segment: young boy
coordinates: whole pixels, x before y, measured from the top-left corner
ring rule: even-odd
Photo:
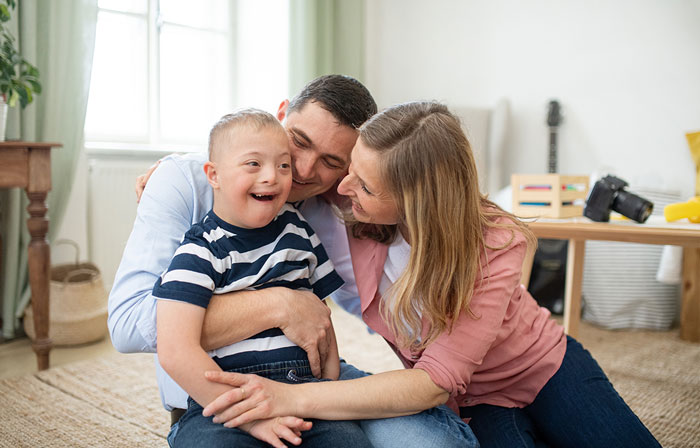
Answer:
[[[301,432],[305,430],[304,446],[370,446],[359,426],[352,422],[317,421],[312,425],[294,417],[260,421],[235,429],[226,428],[201,415],[203,407],[231,387],[205,380],[204,371],[221,370],[251,373],[286,382],[304,382],[313,378],[305,351],[286,338],[280,329],[270,329],[242,341],[207,353],[201,348],[200,339],[205,310],[213,294],[278,286],[311,290],[323,299],[341,286],[343,281],[335,271],[317,236],[296,209],[286,202],[291,186],[291,160],[285,130],[271,114],[254,109],[247,109],[223,117],[212,129],[209,140],[209,160],[203,167],[213,191],[214,208],[186,233],[167,270],[154,285],[153,294],[157,299],[157,331],[159,359],[162,367],[189,393],[188,408],[171,440],[175,446],[193,446],[202,431],[217,431],[216,439],[223,446],[263,446],[262,440],[276,446],[284,446],[281,437],[298,446]],[[335,336],[331,328],[331,354],[322,369],[324,378],[338,379],[339,361]]]

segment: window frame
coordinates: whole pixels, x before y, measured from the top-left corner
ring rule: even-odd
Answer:
[[[102,12],[140,18],[146,21],[147,35],[146,51],[147,55],[147,81],[146,85],[147,97],[146,101],[148,125],[145,140],[124,138],[118,135],[104,134],[90,134],[85,129],[85,148],[88,153],[99,154],[119,153],[163,155],[175,152],[200,152],[206,149],[201,143],[181,142],[164,139],[161,126],[161,83],[160,78],[161,60],[160,56],[161,38],[161,31],[164,24],[225,35],[228,43],[228,72],[233,86],[237,85],[237,73],[235,69],[237,50],[237,1],[228,0],[228,29],[187,25],[176,22],[168,22],[163,19],[160,9],[160,0],[146,0],[148,5],[145,13],[119,10],[98,6],[98,15]],[[230,88],[228,99],[230,106],[236,105],[236,88]]]

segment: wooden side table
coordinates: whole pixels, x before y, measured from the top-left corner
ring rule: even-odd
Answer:
[[[578,218],[559,220],[544,220],[528,223],[530,228],[538,238],[564,239],[569,240],[566,279],[564,314],[564,326],[567,333],[576,338],[579,329],[581,306],[581,293],[585,244],[585,240],[598,240],[682,246],[684,250],[681,319],[680,339],[700,343],[700,224],[666,223],[662,220],[655,220],[651,217],[644,225],[630,222],[620,222],[600,223],[591,221],[586,218]],[[527,286],[532,260],[523,267],[523,282]]]
[[[36,353],[39,371],[49,368],[49,353],[52,347],[52,342],[48,336],[49,326],[50,247],[46,238],[50,221],[45,217],[47,212],[46,197],[51,187],[51,168],[50,155],[52,147],[62,147],[57,143],[45,143],[14,141],[0,142],[0,188],[20,187],[25,189],[29,199],[27,227],[31,236],[28,251],[28,263],[32,305],[36,337],[32,344],[33,349]]]

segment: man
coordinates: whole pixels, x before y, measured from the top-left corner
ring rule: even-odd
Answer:
[[[125,249],[109,300],[109,328],[113,343],[119,352],[156,352],[155,303],[151,292],[157,278],[166,268],[185,232],[211,208],[213,198],[202,167],[207,154],[193,154],[186,156],[169,156],[163,160],[150,178],[141,198],[133,230]],[[290,202],[304,201],[301,211],[318,234],[333,260],[344,259],[345,272],[339,272],[346,281],[346,287],[334,298],[347,309],[357,314],[359,304],[354,285],[346,239],[329,206],[319,195],[334,189],[338,181],[346,174],[350,154],[357,137],[357,128],[377,111],[376,104],[367,89],[354,78],[337,75],[319,77],[307,85],[291,103],[286,100],[280,104],[276,117],[285,124],[291,156],[293,183],[289,198]],[[229,300],[229,294],[215,297],[206,314],[202,339],[203,347],[208,350],[244,339],[268,328],[281,328],[287,337],[307,352],[314,374],[319,377],[321,364],[327,349],[326,331],[330,326],[330,311],[313,293],[282,288],[269,288],[261,291],[246,291],[235,293],[235,300]],[[159,385],[164,406],[169,410],[186,408],[186,394],[164,373],[157,362]]]

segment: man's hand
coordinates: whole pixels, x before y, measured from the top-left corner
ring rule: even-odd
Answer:
[[[270,419],[254,421],[240,426],[241,429],[247,432],[259,440],[263,441],[277,448],[286,448],[286,446],[281,440],[282,438],[295,445],[301,444],[301,431],[306,431],[312,428],[312,423],[303,420],[299,418],[289,416],[287,417],[279,417]]]
[[[137,197],[137,203],[139,202],[148,181],[151,176],[160,163],[160,159],[148,169],[146,173],[142,175],[137,177],[134,189]]]
[[[312,292],[299,290],[286,290],[288,296],[284,302],[284,324],[279,327],[291,341],[306,351],[313,374],[317,379],[321,377],[321,366],[325,364],[331,342],[332,330],[329,307]]]

